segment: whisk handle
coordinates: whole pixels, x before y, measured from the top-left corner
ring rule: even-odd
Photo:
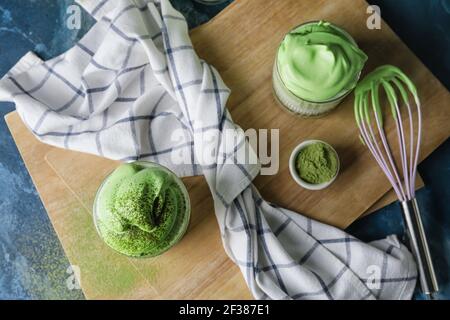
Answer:
[[[435,272],[432,261],[420,213],[416,199],[415,198],[411,200],[401,202],[405,221],[407,228],[411,246],[411,249],[415,257],[419,273],[422,292],[428,295],[431,295],[439,290]]]

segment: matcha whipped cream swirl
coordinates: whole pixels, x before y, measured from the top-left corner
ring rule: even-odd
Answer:
[[[95,211],[96,226],[100,235],[109,246],[121,253],[133,257],[157,255],[168,249],[180,239],[187,227],[189,216],[186,196],[172,173],[155,166],[146,166],[135,163],[121,165],[106,179],[97,196]]]
[[[313,102],[323,102],[340,97],[353,88],[368,57],[360,50],[350,36],[340,29],[327,22],[320,21],[303,25],[287,34],[280,46],[277,59],[279,73],[284,85],[294,94],[300,98]]]

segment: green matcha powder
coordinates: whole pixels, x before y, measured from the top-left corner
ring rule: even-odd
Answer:
[[[337,156],[333,149],[323,143],[320,142],[311,144],[300,150],[296,160],[296,169],[301,179],[310,184],[319,184],[327,182],[333,179],[337,173],[338,167],[338,161]]]

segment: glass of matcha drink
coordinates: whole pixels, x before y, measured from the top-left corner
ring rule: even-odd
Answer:
[[[323,115],[334,109],[351,91],[356,85],[367,58],[364,52],[359,49],[354,39],[344,30],[328,22],[320,21],[316,21],[303,24],[293,29],[285,36],[278,49],[273,69],[273,87],[275,96],[280,104],[291,112],[306,117],[311,117]]]
[[[125,255],[132,257],[150,257],[159,255],[175,245],[184,235],[188,227],[190,215],[190,203],[188,193],[182,181],[173,173],[165,167],[151,162],[138,161],[132,163],[122,164],[107,177],[98,190],[94,203],[94,223],[101,238],[113,249]]]

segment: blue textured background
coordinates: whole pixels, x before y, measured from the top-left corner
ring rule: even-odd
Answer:
[[[80,290],[68,290],[66,284],[68,262],[4,121],[0,121],[0,299],[84,299]],[[20,0],[0,0],[0,77],[8,71],[22,55],[32,49],[45,59],[53,57],[65,51],[90,28],[93,22],[88,15],[83,14],[83,28],[79,30],[68,30],[65,26],[67,8],[74,0]],[[380,5],[383,17],[405,42],[446,86],[450,89],[450,0],[371,0],[370,3]],[[446,202],[450,199],[450,142],[449,140],[420,165],[419,170],[427,185],[418,194],[442,290],[438,297],[442,299],[450,299],[450,208]],[[398,204],[393,204],[368,217],[353,224],[348,231],[364,240],[372,240],[394,233],[403,236],[403,225]],[[186,0],[173,0],[174,5],[185,15],[191,27],[204,23],[226,6],[230,1],[222,5],[209,7]],[[14,105],[0,102],[0,116],[14,110]],[[416,298],[421,299],[421,295],[417,293]]]

